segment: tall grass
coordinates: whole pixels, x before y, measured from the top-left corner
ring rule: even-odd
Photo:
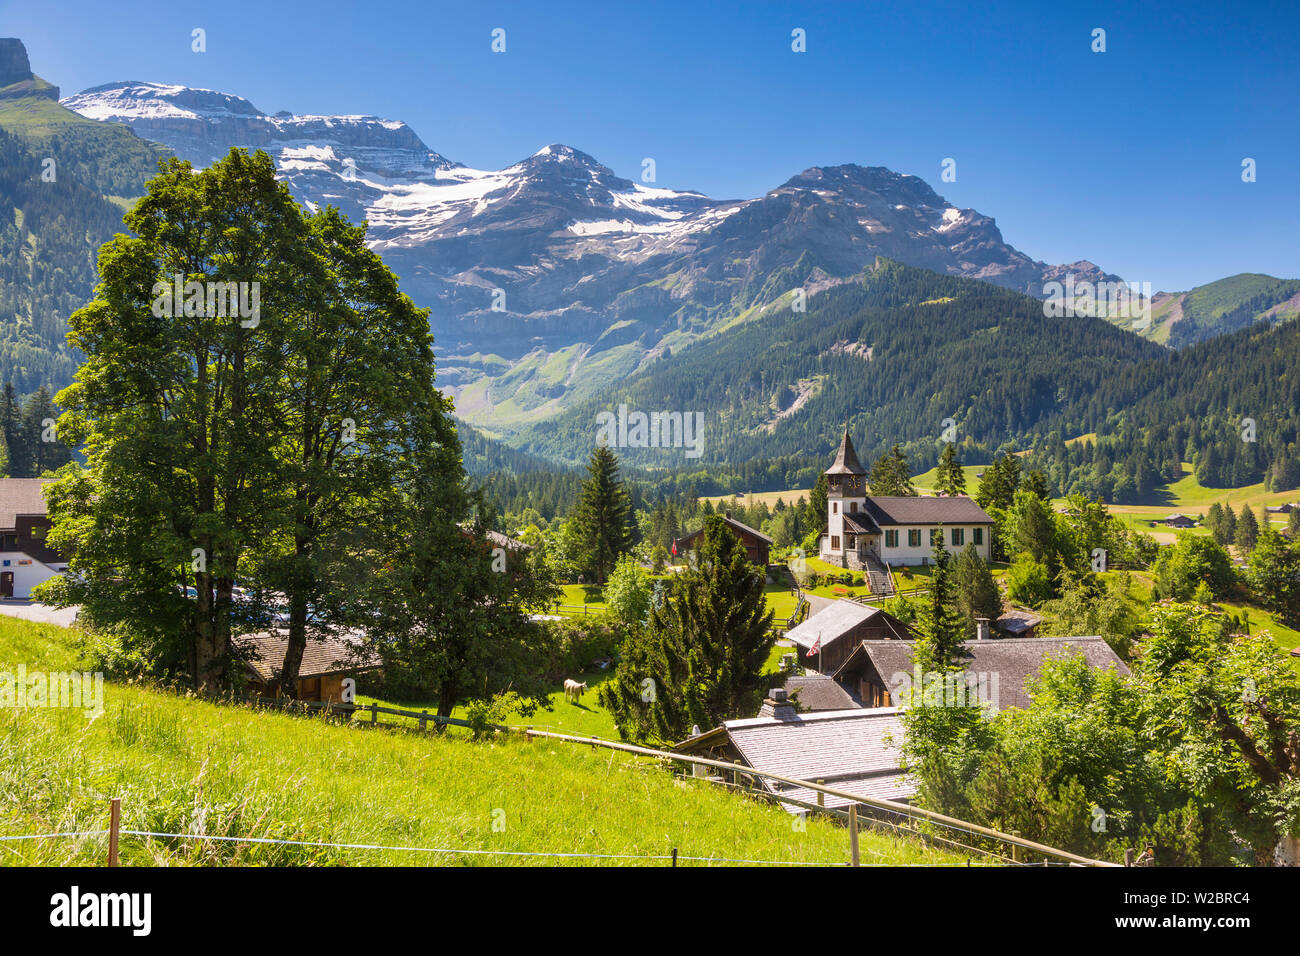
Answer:
[[[105,712],[91,721],[82,710],[0,709],[0,836],[105,829],[109,797],[122,798],[122,829],[207,836],[207,840],[122,836],[122,865],[355,865],[632,864],[656,861],[506,856],[505,851],[663,856],[677,848],[683,856],[829,864],[847,861],[847,831],[829,821],[811,820],[802,832],[781,809],[678,775],[639,757],[511,735],[479,743],[462,736],[426,734],[220,704],[144,687],[109,684],[105,690]],[[100,864],[105,858],[106,836],[0,842],[0,861],[13,865]],[[69,635],[59,628],[0,618],[0,662],[26,661],[29,668],[68,658]],[[864,833],[861,843],[865,863],[957,863],[965,860],[903,839]],[[441,849],[449,852],[328,848],[216,840],[218,836]],[[492,854],[462,854],[453,850],[496,851]],[[47,660],[34,656],[46,641]]]

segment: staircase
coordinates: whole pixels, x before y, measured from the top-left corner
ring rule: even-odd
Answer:
[[[871,592],[873,596],[885,598],[894,596],[895,590],[889,570],[875,555],[868,553],[863,562],[863,566]]]

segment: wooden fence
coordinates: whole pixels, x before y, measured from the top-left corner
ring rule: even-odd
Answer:
[[[419,712],[381,706],[375,703],[367,704],[354,704],[330,701],[305,701],[288,698],[236,697],[235,701],[292,712],[296,711],[306,713],[314,712],[351,717],[354,721],[374,725],[381,723],[378,719],[380,714],[409,718],[418,721],[418,730],[426,731],[429,723],[439,726],[456,726],[475,730],[475,725],[464,719],[432,714],[425,710]],[[504,725],[488,724],[494,730],[507,732],[513,729]],[[383,722],[387,726],[406,726],[395,725],[390,722]]]
[[[904,803],[855,794],[829,787],[815,781],[801,780],[754,768],[693,755],[664,751],[590,737],[582,737],[536,730],[528,726],[524,731],[528,737],[538,737],[594,747],[599,747],[699,766],[711,767],[731,774],[734,782],[741,776],[755,778],[760,777],[793,786],[810,790],[824,796],[831,796],[849,801],[850,838],[853,865],[857,865],[857,826],[859,805],[895,814],[919,822],[929,822],[1002,843],[1011,848],[1014,862],[1020,863],[1020,853],[1026,850],[1078,866],[1101,867],[1116,867],[1121,865],[1092,859],[1024,839],[1017,834],[1006,833]]]

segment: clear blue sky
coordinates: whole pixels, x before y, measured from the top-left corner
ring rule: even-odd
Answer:
[[[408,122],[432,149],[469,166],[499,169],[554,141],[580,148],[629,178],[638,178],[643,156],[656,159],[659,185],[700,190],[718,198],[756,197],[808,166],[856,162],[917,174],[953,203],[994,216],[1009,243],[1053,264],[1087,258],[1128,279],[1175,291],[1245,270],[1300,277],[1300,9],[1293,3],[1056,4],[671,2],[625,3],[329,2],[107,3],[102,0],[0,1],[0,33],[25,40],[36,72],[69,93],[124,78],[179,83],[239,93],[267,112],[371,113]],[[807,31],[807,53],[792,53],[790,33],[797,26]],[[191,53],[190,30],[207,29],[207,53]],[[1242,158],[1258,161],[1258,182],[1241,182]],[[490,31],[506,29],[507,53],[490,52]],[[957,159],[957,182],[940,182],[940,162]],[[1090,51],[1094,27],[1107,30],[1107,53]]]

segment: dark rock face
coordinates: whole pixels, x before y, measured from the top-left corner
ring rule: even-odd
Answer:
[[[0,38],[0,88],[18,82],[32,80],[33,76],[25,47],[21,40],[16,38]]]

